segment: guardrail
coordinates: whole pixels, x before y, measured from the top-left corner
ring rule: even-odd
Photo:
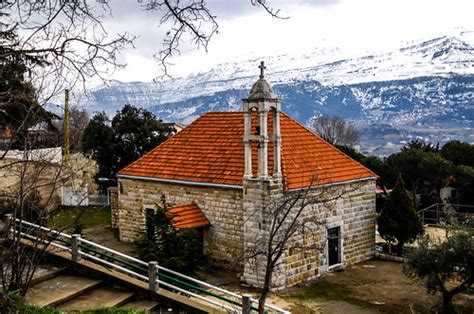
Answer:
[[[418,211],[417,212],[423,224],[435,225],[439,225],[443,223],[448,224],[455,222],[458,224],[462,224],[467,222],[471,219],[473,219],[474,209],[474,205],[467,205],[444,203],[436,203]]]
[[[60,231],[34,224],[24,220],[15,219],[10,215],[5,215],[5,222],[7,233],[7,237],[11,239],[15,236],[19,236],[64,250],[71,253],[71,260],[78,262],[83,259],[107,266],[129,276],[148,283],[149,290],[155,291],[160,287],[179,292],[183,294],[200,300],[218,307],[230,313],[250,313],[258,310],[258,301],[248,296],[235,293],[185,275],[161,266],[156,262],[146,262],[82,238],[78,233],[70,235]],[[290,312],[270,304],[265,304],[266,311],[277,313],[290,314]]]

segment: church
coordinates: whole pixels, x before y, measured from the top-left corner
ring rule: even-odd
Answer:
[[[375,252],[375,227],[376,215],[375,206],[376,174],[350,158],[305,127],[281,111],[281,102],[264,76],[263,61],[260,68],[260,76],[251,89],[248,98],[243,99],[243,110],[239,112],[208,112],[176,134],[137,160],[118,172],[117,200],[112,210],[113,223],[119,230],[120,240],[129,242],[137,240],[145,231],[147,211],[153,210],[163,194],[172,212],[176,215],[173,221],[174,229],[199,228],[203,231],[203,244],[213,263],[238,272],[242,281],[252,286],[262,286],[262,265],[253,265],[242,257],[247,249],[256,243],[259,233],[265,233],[268,221],[263,213],[274,201],[305,190],[308,198],[315,197],[323,191],[339,196],[322,203],[309,203],[302,216],[307,220],[317,220],[321,225],[316,234],[304,239],[289,239],[307,247],[302,249],[289,249],[281,256],[277,275],[273,277],[272,287],[285,288],[314,279],[325,272],[372,258]]]

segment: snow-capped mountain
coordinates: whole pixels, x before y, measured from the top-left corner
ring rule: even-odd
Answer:
[[[423,41],[409,43],[397,50],[351,57],[339,49],[318,49],[298,55],[286,55],[268,56],[256,59],[221,64],[206,72],[194,73],[187,76],[148,83],[141,82],[121,83],[116,81],[91,91],[93,102],[92,111],[103,111],[113,113],[127,103],[148,108],[165,120],[188,123],[206,111],[215,110],[238,110],[252,85],[258,77],[257,65],[264,59],[267,68],[266,77],[282,100],[283,109],[305,124],[313,117],[324,113],[340,115],[358,125],[368,135],[370,128],[377,126],[389,130],[397,130],[403,133],[411,128],[416,131],[413,136],[432,135],[430,125],[437,125],[436,131],[446,128],[451,137],[444,136],[439,142],[454,137],[469,139],[474,132],[474,37],[472,32],[466,32],[456,36],[445,36]],[[410,139],[409,133],[399,142]],[[428,136],[427,140],[438,141]],[[416,129],[427,131],[419,133]]]
[[[410,44],[398,50],[376,55],[366,55],[351,59],[338,49],[323,49],[292,56],[288,55],[268,56],[251,60],[221,64],[206,72],[194,73],[188,76],[171,79],[166,79],[148,83],[140,82],[123,83],[116,81],[111,81],[108,85],[97,88],[91,92],[99,108],[106,103],[114,107],[120,107],[124,102],[128,102],[145,107],[152,105],[175,102],[199,96],[209,95],[230,89],[249,89],[257,76],[257,66],[261,60],[265,60],[267,71],[266,77],[271,84],[291,83],[296,81],[315,80],[322,84],[334,86],[379,81],[385,81],[427,76],[435,76],[453,74],[474,74],[474,47],[460,37],[449,37],[445,36],[426,41]]]

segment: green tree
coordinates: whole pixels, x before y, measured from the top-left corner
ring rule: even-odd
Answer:
[[[453,164],[436,153],[431,152],[427,152],[423,154],[420,166],[421,172],[421,179],[422,187],[424,190],[423,192],[428,195],[434,193],[435,198],[435,202],[439,202],[441,200],[440,195],[441,188],[447,186],[449,178],[454,172]],[[428,206],[432,204],[424,204]]]
[[[137,243],[139,257],[147,261],[157,261],[161,266],[189,275],[193,275],[201,267],[206,264],[207,259],[203,252],[202,234],[198,231],[193,229],[175,230],[171,223],[173,216],[169,211],[164,196],[162,196],[161,202],[156,205],[156,210],[152,212],[147,213],[147,231]]]
[[[115,173],[137,159],[172,135],[173,129],[156,118],[154,114],[144,109],[135,107],[130,105],[125,105],[116,115],[111,122],[105,113],[98,113],[91,119],[84,132],[82,140],[82,150],[86,153],[91,153],[94,160],[96,160],[99,166],[99,172],[97,177],[112,178]]]
[[[397,242],[397,252],[402,253],[404,244],[413,242],[419,234],[423,232],[423,229],[419,218],[414,208],[413,201],[405,187],[402,177],[400,175],[393,189],[384,205],[380,214],[377,219],[379,233],[381,237],[389,243],[390,249],[393,242]]]
[[[406,144],[401,150],[402,151],[414,149],[419,149],[425,152],[439,153],[439,144],[434,145],[434,144],[428,142],[428,143],[422,140],[416,139],[418,140],[413,140]]]
[[[452,163],[430,149],[424,149],[417,147],[404,149],[398,153],[393,154],[387,158],[386,163],[389,168],[388,177],[393,178],[397,173],[401,174],[408,187],[412,192],[412,196],[415,203],[415,209],[421,206],[425,207],[440,201],[440,189],[448,184],[448,180],[454,171]],[[425,201],[418,205],[416,197],[420,193]]]
[[[31,82],[26,79],[28,72],[28,67],[32,64],[41,64],[42,62],[38,59],[30,58],[25,60],[21,58],[10,58],[2,57],[2,53],[8,50],[8,47],[0,46],[0,129],[10,128],[13,132],[13,137],[9,147],[21,149],[26,135],[29,128],[40,122],[47,122],[49,129],[54,129],[50,119],[56,116],[42,108],[38,102],[36,91]],[[7,32],[0,32],[0,43],[3,43],[6,37],[12,36],[16,38],[16,34]]]
[[[128,104],[123,107],[121,111],[116,114],[112,121],[112,127],[114,135],[115,149],[114,155],[115,163],[113,167],[114,172],[118,171],[143,155],[161,143],[173,134],[173,130],[170,126],[165,124],[152,113],[142,108],[135,107]]]
[[[333,145],[342,152],[358,162],[363,163],[363,162],[366,157],[351,146],[347,145],[343,145],[335,144],[337,145]]]
[[[443,313],[455,313],[453,307],[452,300],[455,295],[468,289],[472,286],[474,270],[474,239],[473,234],[465,231],[458,231],[448,235],[444,242],[436,243],[430,240],[429,236],[425,235],[420,238],[418,245],[409,257],[404,268],[406,274],[416,276],[425,279],[428,292],[433,294],[437,292],[442,293],[443,299]],[[454,288],[448,289],[447,284],[448,280],[450,284],[457,283]]]
[[[417,209],[416,196],[419,191],[421,187],[422,180],[422,170],[420,166],[422,162],[423,157],[425,153],[420,149],[416,148],[414,149],[404,150],[398,153],[393,154],[388,157],[386,161],[390,171],[388,175],[395,182],[394,178],[399,174],[401,175],[403,179],[407,184],[408,188],[412,191],[412,198],[415,203],[415,207]]]
[[[109,125],[109,119],[105,113],[96,113],[84,130],[81,147],[82,151],[87,153],[91,153],[93,159],[99,164],[99,172],[97,173],[97,177],[104,177],[108,178],[112,177],[114,169],[113,165],[114,163],[114,134],[113,130]]]
[[[13,61],[1,64],[0,69],[0,125],[9,127],[16,130],[21,127],[25,129],[33,125],[39,117],[37,117],[42,111],[36,99],[36,93],[31,83],[24,81],[24,75],[27,70],[25,65],[20,62]]]
[[[469,205],[474,205],[474,167],[471,167],[463,165],[458,165],[460,166],[455,167],[455,171],[454,180],[451,184],[451,186],[457,189],[456,197],[449,202],[460,204]]]
[[[442,157],[446,159],[451,161],[455,165],[463,165],[467,166],[474,167],[474,145],[465,142],[457,141],[450,141],[445,144],[442,148],[440,152]]]

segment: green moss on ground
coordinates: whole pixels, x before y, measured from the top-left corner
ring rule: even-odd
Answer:
[[[29,305],[25,305],[17,309],[19,311],[16,313],[39,314],[147,314],[152,312],[146,311],[141,311],[133,310],[125,308],[116,308],[118,307],[99,309],[94,310],[76,311],[68,311],[60,310],[55,308],[47,307],[40,307]]]
[[[68,207],[62,206],[49,215],[48,226],[62,230],[64,229],[69,232],[80,232],[81,229],[88,228],[100,225],[111,225],[111,213],[110,206],[96,206],[74,207]]]

